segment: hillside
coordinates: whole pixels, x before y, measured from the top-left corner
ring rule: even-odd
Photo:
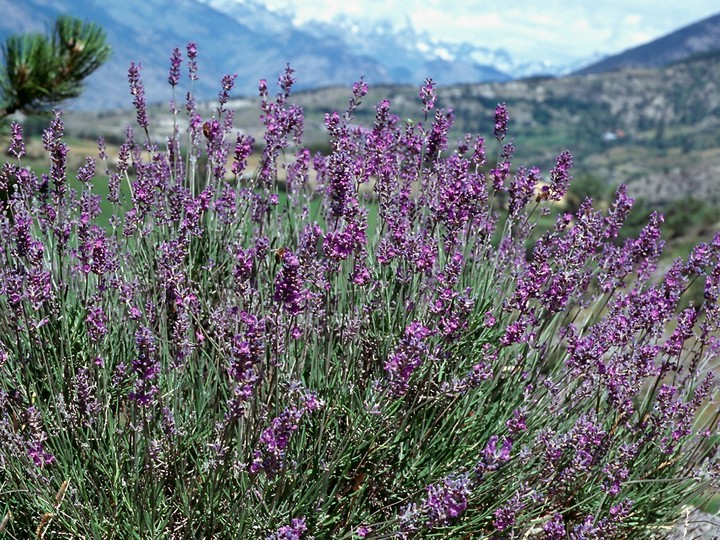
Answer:
[[[455,136],[473,132],[489,134],[495,105],[502,100],[508,103],[511,117],[511,135],[516,142],[518,163],[538,164],[547,172],[558,153],[567,147],[575,154],[576,175],[591,175],[607,184],[624,183],[630,184],[633,194],[657,203],[690,196],[717,203],[720,199],[720,58],[711,56],[684,61],[661,69],[641,69],[561,78],[529,79],[509,82],[445,87],[438,90],[438,107],[452,108],[456,116]],[[304,108],[306,115],[305,144],[318,149],[328,143],[322,120],[326,112],[345,109],[350,92],[349,87],[331,87],[295,94],[292,100]],[[358,123],[372,125],[375,103],[385,98],[391,99],[392,110],[402,118],[421,119],[421,108],[415,86],[373,86],[356,115]],[[133,122],[134,114],[128,110],[99,113],[70,113],[67,118],[68,130],[76,136],[94,137],[101,134],[121,139],[125,128]],[[260,140],[262,136],[257,98],[236,98],[230,103],[236,110],[237,125]],[[157,105],[151,116],[155,135],[163,138],[173,127],[165,105]],[[208,101],[201,110],[203,117],[211,116],[213,104]]]
[[[577,71],[578,75],[597,73],[629,68],[645,68],[666,66],[672,63],[689,58],[696,54],[720,50],[720,14],[719,14],[682,28],[663,37],[645,44],[606,58]]]

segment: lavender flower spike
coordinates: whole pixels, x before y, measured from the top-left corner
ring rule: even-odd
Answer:
[[[419,96],[422,101],[423,105],[423,111],[426,113],[433,109],[435,104],[436,98],[435,87],[435,83],[432,78],[427,78],[424,85],[420,87]]]
[[[23,139],[23,130],[21,125],[16,122],[12,122],[11,127],[11,143],[8,152],[18,158],[25,156],[26,151]]]
[[[180,75],[180,66],[182,62],[182,55],[179,48],[175,47],[173,51],[172,55],[170,59],[171,65],[169,70],[168,81],[170,85],[174,87],[179,83]]]
[[[502,141],[507,134],[507,127],[509,119],[508,109],[505,103],[502,103],[497,105],[495,112],[495,120],[494,135],[498,141]]]
[[[141,65],[131,62],[128,72],[128,80],[130,87],[130,92],[133,97],[133,105],[135,106],[137,115],[137,122],[143,129],[147,131],[149,120],[146,110],[145,91],[140,76]]]

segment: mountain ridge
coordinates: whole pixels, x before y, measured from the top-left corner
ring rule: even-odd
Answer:
[[[652,41],[608,57],[574,72],[577,76],[630,68],[640,68],[663,67],[688,58],[694,55],[720,50],[720,13],[681,28]]]
[[[0,40],[14,33],[44,32],[58,14],[63,13],[96,22],[106,30],[113,52],[111,59],[87,80],[87,89],[80,98],[69,104],[69,108],[94,109],[123,107],[128,105],[126,75],[130,62],[140,63],[144,68],[142,75],[148,102],[163,101],[167,88],[166,81],[170,53],[175,46],[183,49],[188,41],[197,42],[200,78],[191,89],[200,100],[212,98],[223,75],[237,73],[235,93],[255,95],[259,79],[275,80],[288,62],[295,69],[299,88],[312,88],[329,84],[350,85],[362,76],[372,84],[396,83],[419,84],[428,76],[442,84],[506,81],[530,73],[568,71],[566,66],[542,65],[519,62],[502,49],[483,48],[465,43],[444,43],[414,30],[409,23],[400,30],[364,27],[355,38],[347,26],[354,24],[349,19],[338,25],[319,23],[295,25],[287,13],[273,12],[255,0],[234,1],[222,0],[154,0],[126,0],[122,3],[93,0],[0,0]],[[191,88],[183,86],[181,96]]]

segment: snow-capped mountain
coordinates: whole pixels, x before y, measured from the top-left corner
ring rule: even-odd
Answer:
[[[313,21],[297,25],[293,23],[292,13],[270,11],[256,0],[199,0],[241,22],[251,20],[255,21],[267,32],[282,32],[294,28],[319,40],[331,39],[342,43],[353,51],[370,58],[387,67],[393,82],[418,84],[429,76],[444,84],[485,81],[500,81],[536,75],[559,75],[568,73],[599,58],[581,59],[569,65],[555,63],[549,60],[542,62],[526,62],[513,57],[504,49],[477,46],[469,43],[457,43],[442,41],[427,33],[415,30],[409,18],[399,26],[387,20],[372,25],[345,15],[337,15],[331,22]]]

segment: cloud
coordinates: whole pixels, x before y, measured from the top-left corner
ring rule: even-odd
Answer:
[[[694,0],[690,2],[677,2],[673,0],[604,0],[602,4],[580,0],[514,0],[510,2],[503,0],[365,0],[361,2],[337,2],[333,0],[266,0],[266,5],[272,8],[286,9],[294,14],[298,22],[317,20],[330,21],[337,15],[346,15],[362,20],[364,24],[371,24],[380,20],[390,20],[401,28],[409,19],[416,30],[426,32],[442,40],[470,42],[480,46],[506,49],[514,55],[531,60],[541,59],[549,54],[560,61],[583,57],[599,52],[613,53],[636,46],[719,12],[716,0]]]

